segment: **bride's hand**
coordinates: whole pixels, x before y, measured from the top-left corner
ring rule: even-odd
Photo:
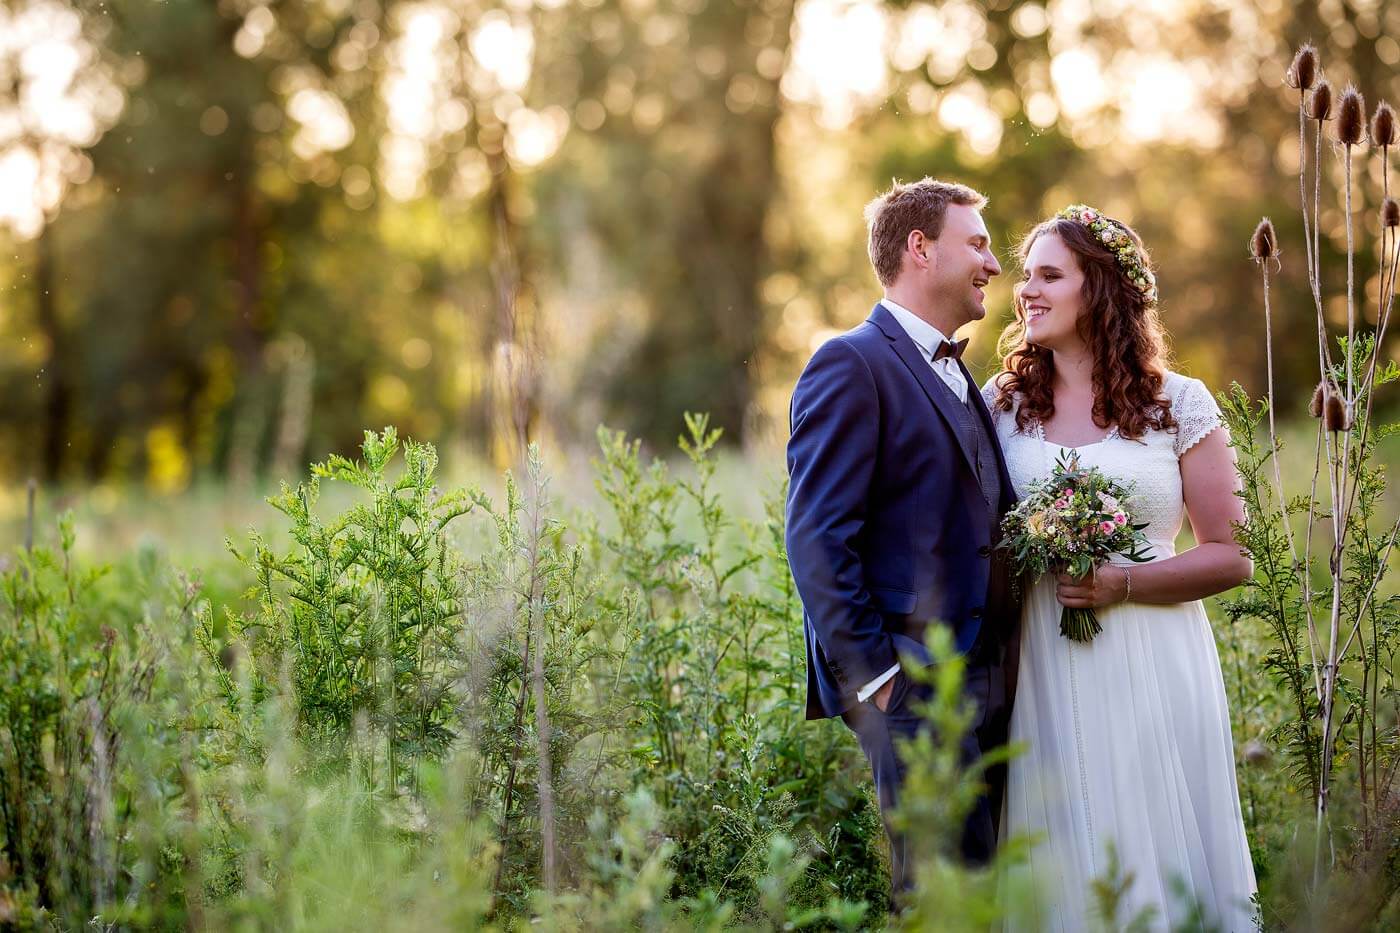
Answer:
[[[1066,573],[1057,574],[1056,598],[1063,606],[1073,608],[1094,608],[1124,602],[1127,594],[1127,573],[1124,568],[1113,565],[1106,565],[1081,578],[1075,578]]]

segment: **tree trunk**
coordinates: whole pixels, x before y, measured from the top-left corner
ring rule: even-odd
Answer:
[[[238,382],[233,410],[227,471],[231,484],[242,487],[250,486],[258,469],[266,423],[264,356],[268,330],[262,307],[262,232],[255,193],[252,189],[251,160],[244,158],[234,172],[229,187],[233,242],[232,263],[236,293],[231,332],[231,342],[237,364]]]
[[[48,355],[41,382],[47,389],[44,405],[44,420],[45,426],[42,453],[41,473],[45,480],[52,482],[58,479],[65,465],[65,451],[68,444],[73,400],[68,340],[58,316],[55,283],[52,228],[46,225],[35,242],[35,297],[38,323],[48,345]]]
[[[491,377],[488,391],[491,407],[492,440],[489,446],[499,466],[509,466],[523,463],[537,417],[538,401],[538,340],[534,295],[526,272],[524,234],[514,215],[512,203],[516,178],[504,148],[504,126],[494,120],[481,126],[481,143],[492,175],[486,201],[491,220],[492,256],[490,268],[495,306],[493,339],[489,342]]]

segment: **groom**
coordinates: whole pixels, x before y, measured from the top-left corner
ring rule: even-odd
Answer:
[[[945,623],[968,662],[964,692],[976,712],[961,750],[966,763],[1005,741],[1014,684],[1019,616],[1000,551],[994,553],[1000,518],[1016,499],[986,406],[961,358],[967,340],[951,342],[958,327],[985,316],[984,287],[1001,271],[980,212],[987,199],[967,186],[929,179],[895,186],[866,207],[870,257],[885,294],[864,323],[819,347],[793,390],[788,458],[787,547],[803,608],[808,667],[807,719],[841,716],[869,759],[891,843],[893,888],[899,894],[913,883],[905,839],[889,827],[888,814],[897,803],[904,772],[895,743],[928,727],[912,706],[929,692],[903,672],[902,663],[930,664],[923,633],[930,624]],[[988,775],[988,787],[968,819],[959,844],[968,863],[984,864],[994,853],[1005,771]]]

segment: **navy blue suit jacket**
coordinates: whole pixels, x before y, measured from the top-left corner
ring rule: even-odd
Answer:
[[[964,446],[956,429],[958,400],[947,392],[911,338],[884,306],[878,303],[865,323],[823,345],[811,359],[792,393],[787,459],[790,483],[786,514],[786,540],[792,572],[803,606],[808,668],[807,719],[837,716],[857,704],[857,690],[897,662],[896,636],[905,636],[922,645],[926,626],[938,620],[950,626],[959,652],[968,652],[986,624],[1010,629],[1019,623],[1001,553],[992,551],[1000,514],[1016,500],[984,401],[966,368],[971,404],[993,441],[1002,495],[995,512],[987,505],[975,472],[975,451]]]

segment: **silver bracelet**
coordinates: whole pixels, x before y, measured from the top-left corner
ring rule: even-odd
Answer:
[[[1123,601],[1125,604],[1130,600],[1131,592],[1131,572],[1129,567],[1123,567],[1125,575],[1125,595]]]

